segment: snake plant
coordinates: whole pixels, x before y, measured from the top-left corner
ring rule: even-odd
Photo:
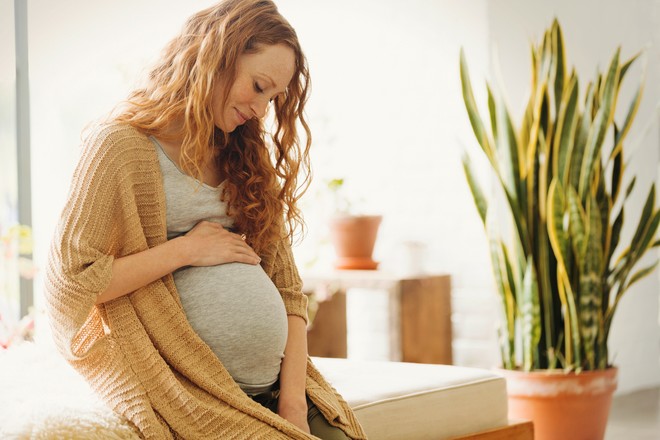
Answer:
[[[459,54],[463,98],[476,139],[489,163],[493,181],[502,189],[503,197],[486,197],[468,155],[463,156],[464,171],[488,238],[492,267],[504,317],[499,332],[503,368],[529,370],[562,368],[566,371],[605,369],[609,366],[607,341],[614,313],[623,295],[634,283],[654,270],[658,261],[639,269],[637,264],[649,249],[660,246],[656,233],[660,220],[660,210],[655,205],[655,188],[652,184],[641,212],[629,217],[638,223],[629,243],[621,241],[626,201],[633,190],[636,178],[627,179],[624,192],[624,144],[638,109],[642,93],[642,80],[637,88],[620,124],[614,118],[619,91],[625,75],[638,56],[620,62],[620,49],[616,50],[605,73],[597,72],[595,80],[587,84],[582,99],[575,69],[568,73],[562,31],[556,19],[540,43],[531,47],[532,74],[531,93],[520,127],[516,127],[503,99],[486,83],[489,120],[484,122],[477,108],[463,51]],[[503,205],[505,213],[498,213],[496,208]],[[502,232],[508,224],[511,235]]]

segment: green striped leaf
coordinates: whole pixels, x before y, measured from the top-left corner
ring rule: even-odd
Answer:
[[[567,193],[567,202],[569,217],[569,231],[573,247],[573,251],[578,261],[584,265],[587,248],[587,233],[586,226],[587,220],[585,211],[581,204],[581,200],[577,192],[573,187],[569,187]]]
[[[615,203],[618,197],[622,182],[623,170],[623,150],[619,148],[619,151],[615,154],[613,158],[613,162],[611,182],[611,193],[612,203]]]
[[[564,190],[559,180],[556,178],[552,180],[548,193],[548,206],[547,225],[549,240],[557,261],[558,266],[563,266],[565,271],[569,257],[570,247],[569,238],[569,233],[567,229],[568,221],[563,220],[568,218],[566,200],[564,196]]]
[[[610,155],[610,160],[620,151],[622,150],[623,145],[623,141],[629,131],[640,104],[643,88],[643,81],[637,89],[635,94],[629,105],[628,111],[626,115],[622,129],[617,132],[615,136],[615,144]]]
[[[552,26],[553,48],[553,58],[556,60],[555,65],[554,86],[555,106],[555,113],[558,114],[560,108],[561,98],[563,94],[566,71],[563,35],[561,29],[557,20],[555,19]]]
[[[532,258],[530,256],[527,260],[527,265],[523,281],[523,285],[521,299],[519,306],[522,318],[523,334],[523,367],[524,371],[531,371],[534,367],[534,353],[541,338],[541,325],[538,282]]]
[[[491,125],[491,130],[494,138],[497,139],[498,133],[497,118],[497,114],[496,101],[491,88],[488,83],[486,84],[488,99],[489,118]]]
[[[637,249],[643,245],[643,239],[651,227],[651,218],[653,214],[655,201],[655,186],[653,183],[647,197],[639,222],[632,240],[632,249]],[[655,233],[655,229],[651,232]]]
[[[509,113],[501,99],[497,107],[497,114],[498,136],[496,140],[498,159],[500,166],[500,172],[503,183],[507,193],[517,207],[519,206],[520,200],[519,190],[520,186],[520,160],[519,147],[510,117]]]
[[[588,83],[585,102],[585,108],[579,119],[578,127],[575,134],[575,138],[573,150],[571,157],[569,169],[569,184],[574,187],[577,188],[579,184],[581,168],[588,135],[592,120],[591,114],[592,110],[594,90],[593,85]]]
[[[570,163],[570,159],[572,154],[578,118],[577,107],[579,87],[577,78],[574,72],[571,75],[567,89],[568,100],[562,100],[558,118],[557,129],[554,140],[554,169],[558,176],[564,186],[568,185],[568,179]]]
[[[619,77],[619,83],[621,84],[626,73],[633,63],[638,59],[642,52],[638,52],[638,53],[622,64],[620,71],[621,70]]]
[[[473,130],[479,144],[493,165],[496,166],[495,157],[481,118],[478,112],[470,80],[469,73],[463,50],[461,47],[460,56],[460,73],[463,98]]]
[[[656,262],[653,264],[645,268],[640,270],[633,275],[627,285],[626,288],[627,289],[633,285],[635,283],[640,280],[649,275],[655,270],[658,265],[659,261],[657,259]]]
[[[597,112],[587,138],[583,160],[581,165],[578,189],[581,199],[586,200],[588,190],[589,190],[594,168],[594,163],[601,153],[602,145],[607,129],[611,123],[613,118],[616,100],[616,95],[618,91],[619,57],[619,50],[617,50],[611,61],[606,80],[599,94],[601,101],[601,105]]]
[[[506,246],[500,241],[496,237],[495,215],[489,212],[487,216],[487,235],[489,239],[489,246],[492,268],[496,286],[499,294],[502,307],[501,311],[503,318],[504,325],[500,326],[500,346],[502,354],[502,360],[504,368],[511,369],[515,367],[515,353],[514,349],[515,327],[515,298],[508,280],[506,265],[502,249]]]
[[[579,303],[580,331],[588,365],[590,370],[596,368],[595,350],[598,333],[602,321],[601,272],[602,253],[601,238],[601,224],[600,211],[595,198],[592,194],[588,200],[586,213],[588,218],[587,235],[587,249],[581,269],[579,283],[580,288]]]
[[[477,209],[483,224],[486,225],[486,217],[488,210],[488,204],[480,185],[477,180],[469,157],[465,152],[462,157],[463,168],[472,195]]]

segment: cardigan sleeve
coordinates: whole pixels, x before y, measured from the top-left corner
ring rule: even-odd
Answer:
[[[70,360],[84,357],[104,334],[100,310],[95,304],[97,298],[109,285],[112,275],[112,266],[119,231],[117,217],[122,211],[122,187],[127,181],[121,173],[126,159],[117,145],[119,140],[101,127],[90,133],[83,143],[83,149],[72,179],[70,190],[51,245],[47,266],[45,289],[45,298],[55,341],[63,355]]]
[[[262,263],[266,272],[280,292],[288,315],[292,315],[299,316],[307,322],[307,306],[308,300],[306,295],[302,291],[302,281],[295,262],[289,239],[284,237],[272,246],[271,252],[267,252]]]

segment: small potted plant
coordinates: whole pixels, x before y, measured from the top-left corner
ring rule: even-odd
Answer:
[[[515,126],[502,98],[487,87],[489,118],[485,124],[477,109],[464,56],[461,51],[460,69],[464,102],[476,138],[491,167],[492,177],[504,197],[488,199],[482,190],[468,156],[464,155],[464,170],[478,211],[488,236],[493,273],[501,301],[503,321],[499,333],[503,372],[507,379],[510,417],[533,419],[536,440],[575,438],[603,439],[618,370],[610,362],[607,343],[614,314],[621,298],[634,283],[654,270],[658,261],[640,269],[636,265],[650,249],[659,245],[656,234],[660,220],[660,210],[655,205],[655,189],[652,184],[641,212],[626,213],[626,218],[637,222],[634,234],[626,243],[621,234],[627,198],[633,190],[636,177],[625,177],[624,144],[639,106],[642,86],[638,86],[623,120],[614,120],[620,85],[636,57],[620,62],[620,50],[616,51],[606,71],[587,84],[582,99],[575,70],[568,72],[561,29],[556,19],[538,46],[532,46],[532,89],[526,111],[519,127]],[[504,235],[498,224],[504,219],[512,236]],[[496,212],[503,205],[505,213]]]
[[[334,263],[335,269],[368,270],[376,270],[379,262],[374,261],[372,257],[379,227],[383,217],[379,215],[369,215],[359,214],[354,211],[352,204],[345,193],[344,179],[337,178],[329,181],[327,186],[332,196],[334,212],[329,224],[331,241],[335,250],[337,258]]]

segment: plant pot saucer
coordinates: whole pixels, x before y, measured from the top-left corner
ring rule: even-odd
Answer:
[[[370,258],[354,257],[339,257],[334,263],[335,269],[344,270],[376,270],[379,264],[379,263],[375,261]]]

